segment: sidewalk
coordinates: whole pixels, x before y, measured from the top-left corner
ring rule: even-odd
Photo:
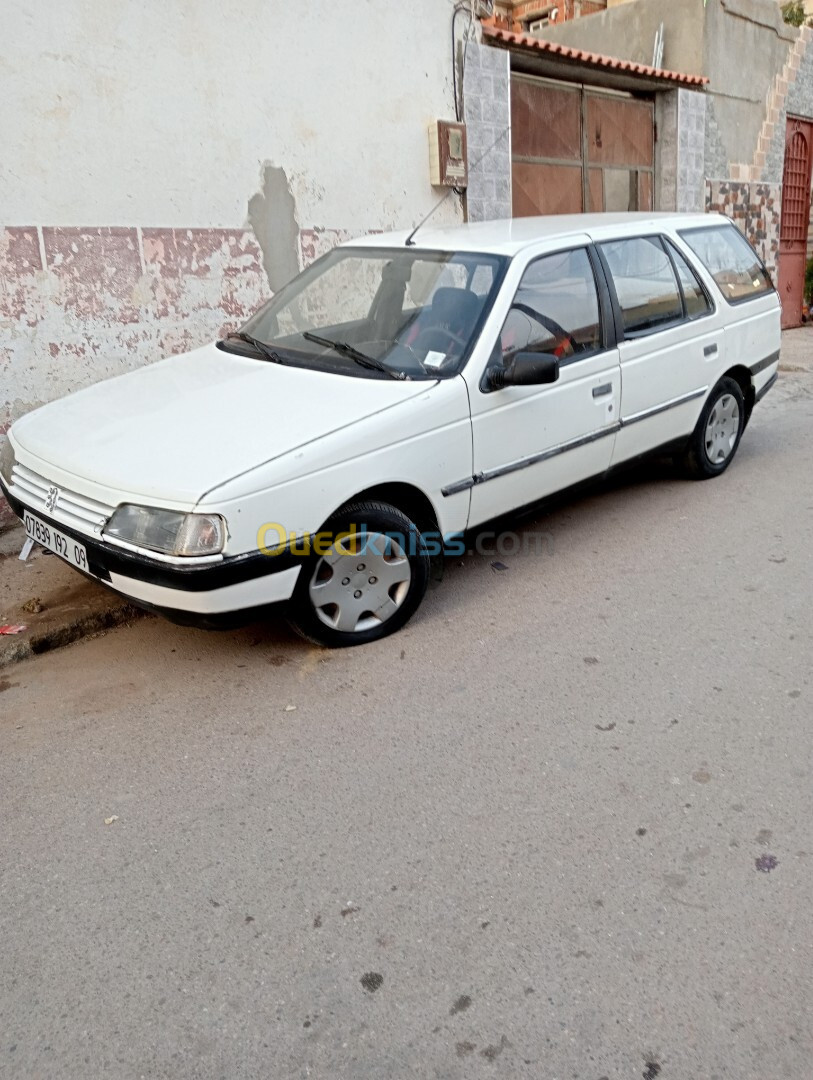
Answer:
[[[779,370],[781,378],[782,373],[813,373],[813,322],[797,329],[787,330],[782,333],[781,352]]]
[[[16,635],[0,635],[0,668],[38,653],[62,646],[89,635],[141,617],[144,613],[110,591],[86,579],[55,555],[48,554],[36,546],[25,564],[17,558],[25,538],[21,525],[0,534],[0,625],[24,625],[27,629]]]

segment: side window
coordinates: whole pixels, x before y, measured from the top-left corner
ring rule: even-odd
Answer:
[[[540,257],[527,267],[501,331],[500,345],[503,361],[507,361],[515,352],[526,351],[550,353],[566,360],[573,356],[585,356],[601,348],[601,335],[598,296],[592,267],[585,248]]]
[[[680,280],[686,305],[686,313],[689,318],[695,318],[708,313],[711,309],[711,305],[697,276],[685,258],[671,242],[667,240],[667,244],[677,270]]]
[[[628,334],[645,333],[683,318],[683,307],[679,287],[670,259],[658,237],[639,237],[600,244],[601,249],[611,273],[622,314],[624,329]]]
[[[721,225],[681,231],[680,235],[709,271],[726,299],[732,303],[764,295],[772,291],[773,287],[767,270],[749,243],[734,225]]]

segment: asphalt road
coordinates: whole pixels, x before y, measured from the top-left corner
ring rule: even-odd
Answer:
[[[522,532],[550,534],[539,553],[473,555],[453,561],[407,630],[377,645],[341,652],[321,652],[294,639],[283,625],[212,636],[152,619],[9,669],[0,680],[0,1078],[326,1078],[533,1077],[542,1080],[769,1080],[810,1078],[813,1055],[813,682],[812,675],[813,375],[788,375],[758,409],[731,470],[715,482],[688,483],[662,467],[637,472],[525,521]]]

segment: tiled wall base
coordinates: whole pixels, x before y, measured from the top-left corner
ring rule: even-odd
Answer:
[[[757,251],[775,279],[778,267],[780,214],[781,208],[781,184],[725,180],[706,180],[706,211],[719,212],[729,217],[734,221]]]

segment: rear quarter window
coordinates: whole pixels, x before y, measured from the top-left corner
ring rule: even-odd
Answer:
[[[733,304],[773,292],[773,285],[765,267],[750,244],[734,225],[722,225],[680,231],[680,236],[710,273],[726,300]]]

